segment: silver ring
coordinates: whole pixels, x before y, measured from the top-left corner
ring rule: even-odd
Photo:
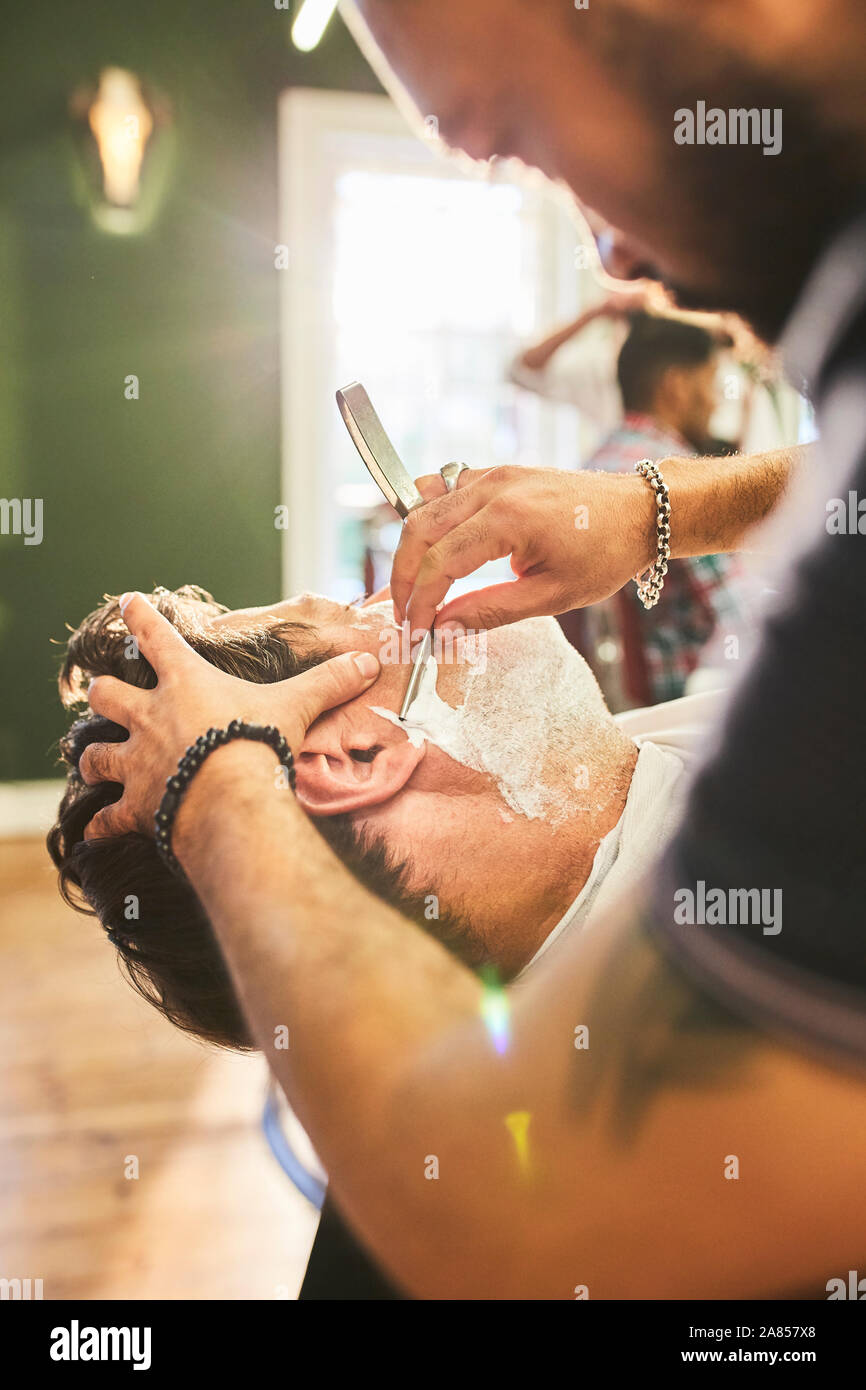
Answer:
[[[440,468],[440,473],[445,483],[448,492],[456,490],[458,480],[461,473],[467,469],[468,465],[461,462],[448,462]]]

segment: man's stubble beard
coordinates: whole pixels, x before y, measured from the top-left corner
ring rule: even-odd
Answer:
[[[488,964],[495,964],[495,959],[482,935],[475,929],[468,914],[455,912],[443,906],[433,885],[423,891],[413,887],[411,865],[393,854],[381,835],[374,835],[354,822],[350,814],[312,818],[311,822],[333,850],[342,863],[362,885],[437,940],[468,967],[476,969]]]
[[[810,95],[753,66],[734,50],[712,46],[682,23],[639,14],[621,0],[605,0],[585,26],[573,26],[574,41],[586,43],[611,74],[611,82],[637,97],[658,133],[670,132],[669,147],[663,137],[664,162],[655,179],[660,205],[669,205],[669,227],[628,228],[647,242],[666,271],[664,280],[684,308],[736,311],[767,341],[776,341],[811,269],[832,232],[859,203],[866,178],[866,135],[863,130],[832,131]],[[782,148],[779,154],[765,156],[760,145],[675,145],[675,112],[683,107],[694,111],[700,99],[709,107],[782,110]],[[703,270],[679,275],[676,262],[693,257],[698,247]],[[647,220],[657,211],[647,208]]]

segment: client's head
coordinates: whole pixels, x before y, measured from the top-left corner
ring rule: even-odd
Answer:
[[[585,879],[596,845],[621,813],[634,762],[635,748],[616,728],[585,665],[565,642],[553,620],[532,620],[486,636],[486,643],[444,648],[435,688],[444,711],[457,710],[457,740],[408,734],[395,720],[408,681],[409,643],[394,622],[391,602],[355,607],[308,595],[266,608],[228,611],[193,585],[172,592],[157,590],[152,600],[201,656],[229,674],[262,684],[285,680],[343,651],[368,649],[380,657],[381,674],[369,691],[318,718],[295,753],[298,801],[347,867],[371,889],[435,935],[472,967],[493,961],[507,978],[529,959]],[[121,795],[117,784],[87,784],[79,765],[90,743],[126,740],[126,731],[83,706],[89,680],[104,673],[145,688],[156,683],[153,669],[138,653],[113,598],[87,617],[70,638],[59,682],[65,704],[84,707],[60,744],[68,784],[48,844],[66,901],[100,919],[134,987],[179,1027],[217,1044],[245,1049],[253,1046],[212,929],[190,885],[166,869],[149,837],[138,833],[85,841],[84,830],[96,811]]]

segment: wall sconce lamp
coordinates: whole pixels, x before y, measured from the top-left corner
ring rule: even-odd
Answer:
[[[145,94],[140,80],[134,73],[116,66],[103,69],[96,88],[81,88],[73,94],[71,108],[77,129],[79,186],[95,223],[104,231],[123,234],[143,231],[154,217],[164,189],[170,116],[165,102]]]

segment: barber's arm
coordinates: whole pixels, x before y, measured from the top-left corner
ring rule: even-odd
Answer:
[[[361,887],[341,865],[274,774],[274,755],[263,746],[235,743],[212,754],[189,786],[176,822],[173,847],[209,914],[256,1036],[327,1167],[337,1200],[366,1242],[410,1293],[433,1297],[520,1298],[629,1297],[747,1296],[803,1288],[817,1271],[847,1268],[866,1240],[866,1219],[856,1216],[866,1149],[866,1096],[862,1085],[778,1046],[702,996],[648,941],[633,905],[572,945],[505,1001],[494,1040],[482,1019],[482,984],[437,943]],[[182,751],[202,729],[246,713],[250,687],[207,666],[143,597],[126,605],[126,622],[159,677],[151,692],[100,678],[90,698],[96,709],[131,729],[129,744],[113,745],[111,778],[124,784],[123,800],[100,814],[99,832],[148,827],[158,791]],[[307,676],[258,690],[255,717],[269,716],[293,740],[338,691],[315,692]],[[274,1048],[275,1028],[289,1027],[289,1050]],[[739,1164],[739,1180],[729,1181],[731,1155]]]
[[[410,513],[403,527],[392,570],[391,591],[398,619],[408,615],[414,629],[452,621],[473,629],[493,628],[526,617],[561,613],[607,599],[652,562],[656,554],[656,505],[650,486],[639,475],[501,466],[488,471],[468,469],[461,474],[457,491],[442,496],[443,480],[437,475],[417,480],[428,504]],[[747,540],[748,533],[772,511],[811,446],[798,446],[757,455],[716,458],[668,458],[659,465],[671,496],[671,554],[674,558],[739,550]],[[517,579],[477,590],[447,602],[437,614],[453,581],[471,574],[485,562],[509,556]]]

